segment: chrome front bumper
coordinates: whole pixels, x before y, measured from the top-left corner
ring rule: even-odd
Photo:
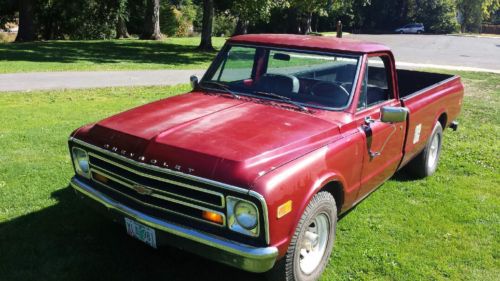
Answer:
[[[184,249],[212,260],[216,261],[248,271],[258,273],[267,271],[273,267],[278,255],[278,251],[276,247],[257,248],[227,240],[216,236],[160,220],[130,208],[117,202],[94,189],[89,185],[74,177],[69,184],[79,193],[103,205],[109,210],[130,218],[155,229],[161,233],[169,234],[174,236],[183,240],[182,247]],[[166,242],[174,246],[179,246],[178,241]]]

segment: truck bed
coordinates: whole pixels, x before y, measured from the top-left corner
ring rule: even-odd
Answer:
[[[427,141],[432,132],[434,125],[439,121],[445,129],[450,123],[456,119],[459,113],[463,96],[463,86],[459,76],[444,74],[407,70],[397,70],[399,89],[399,94],[402,106],[408,108],[410,112],[407,124],[408,128],[404,148],[404,156],[400,166],[402,166],[412,159],[424,148]]]
[[[399,95],[401,99],[415,95],[416,95],[427,88],[434,87],[443,82],[454,77],[454,75],[435,73],[423,72],[419,71],[407,70],[397,70],[397,75],[399,86]]]

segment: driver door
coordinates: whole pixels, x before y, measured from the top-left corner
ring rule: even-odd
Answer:
[[[400,106],[400,102],[397,98],[394,90],[395,86],[391,77],[390,58],[386,55],[369,57],[365,66],[365,74],[358,104],[356,116],[356,121],[364,136],[364,153],[361,177],[361,187],[357,198],[363,198],[395,173],[401,159],[405,134],[406,123],[398,123],[392,124],[380,122],[381,113],[380,112],[381,108],[385,106]]]

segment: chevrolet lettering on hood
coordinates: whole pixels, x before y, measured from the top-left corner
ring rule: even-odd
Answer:
[[[192,173],[195,171],[193,168],[185,167],[180,166],[182,165],[174,164],[170,164],[170,166],[167,162],[163,161],[159,161],[155,159],[148,159],[144,156],[140,156],[136,157],[136,153],[132,152],[128,152],[115,146],[111,146],[110,144],[105,144],[103,147],[107,150],[121,155],[125,157],[140,161],[140,162],[153,165],[164,168],[169,169],[175,170],[181,172],[188,173]]]

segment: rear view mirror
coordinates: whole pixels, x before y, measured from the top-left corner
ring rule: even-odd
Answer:
[[[397,123],[401,122],[406,121],[408,114],[408,109],[404,107],[394,107],[386,106],[381,108],[381,120],[379,121],[386,123]]]
[[[195,89],[198,87],[199,81],[197,76],[196,75],[192,75],[190,78],[190,83],[192,88]]]
[[[290,61],[290,55],[282,53],[277,53],[273,55],[273,59],[278,60],[286,61]]]

